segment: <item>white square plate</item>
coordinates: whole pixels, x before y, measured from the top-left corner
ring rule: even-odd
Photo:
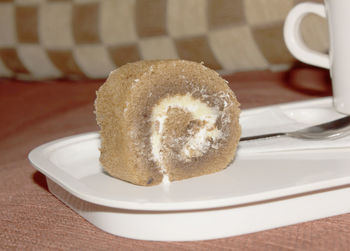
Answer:
[[[350,195],[350,139],[347,147],[343,139],[342,147],[327,147],[327,143],[317,149],[301,150],[296,149],[279,151],[276,147],[266,152],[254,152],[249,149],[249,144],[240,146],[235,161],[226,169],[218,173],[151,187],[141,187],[114,178],[105,173],[99,163],[99,134],[94,132],[60,139],[35,148],[29,155],[30,162],[41,172],[46,175],[50,191],[79,214],[98,227],[110,233],[136,239],[177,241],[210,239],[230,236],[263,230],[343,213],[350,211],[350,203],[347,199]],[[242,111],[241,122],[244,135],[264,133],[283,128],[297,128],[333,119],[341,116],[332,110],[331,100],[327,98],[312,101],[286,104]]]

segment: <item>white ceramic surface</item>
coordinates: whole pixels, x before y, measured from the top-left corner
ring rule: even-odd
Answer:
[[[346,114],[350,114],[350,85],[348,81],[350,78],[350,35],[349,31],[350,21],[350,0],[325,0],[325,5],[321,4],[309,2],[305,2],[297,5],[291,10],[286,19],[284,27],[284,39],[289,50],[299,60],[312,65],[330,69],[332,79],[334,99],[334,106],[338,111]],[[328,19],[329,36],[330,42],[329,55],[312,50],[307,47],[303,41],[300,30],[300,25],[304,17],[309,14],[315,14]]]
[[[350,201],[344,198],[350,197],[350,147],[334,148],[327,148],[327,143],[323,149],[300,151],[275,151],[268,153],[254,153],[244,148],[250,146],[240,146],[236,159],[227,169],[218,173],[152,187],[142,187],[130,184],[111,177],[104,173],[98,161],[99,154],[98,149],[99,141],[97,133],[87,133],[57,140],[38,147],[29,154],[29,159],[38,170],[46,175],[50,191],[80,215],[101,229],[116,235],[137,239],[170,241],[195,240],[218,238],[253,232],[344,213],[350,212]],[[242,111],[241,122],[245,135],[269,126],[299,124],[306,125],[340,116],[331,110],[331,98]],[[263,113],[285,113],[285,120],[278,116],[276,120],[271,119],[265,120]]]

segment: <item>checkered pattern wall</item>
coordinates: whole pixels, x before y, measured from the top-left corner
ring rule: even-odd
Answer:
[[[28,79],[62,78],[104,78],[113,69],[126,63],[142,59],[154,59],[179,58],[203,62],[208,66],[220,71],[244,71],[291,65],[295,61],[284,45],[282,34],[283,22],[289,10],[299,1],[293,0],[93,0],[0,0],[0,76]],[[302,26],[304,38],[310,47],[323,51],[327,50],[328,45],[326,21],[318,17],[308,16]]]

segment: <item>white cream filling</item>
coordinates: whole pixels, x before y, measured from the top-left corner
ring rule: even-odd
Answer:
[[[215,148],[215,144],[211,145],[211,142],[208,140],[211,139],[215,142],[215,140],[221,137],[222,133],[220,130],[216,129],[216,128],[209,131],[209,130],[211,126],[207,124],[205,126],[200,129],[197,133],[193,135],[185,145],[182,150],[181,153],[184,159],[189,161],[188,157],[199,157],[205,153],[207,151],[208,151],[211,146]]]
[[[213,107],[209,107],[206,103],[194,98],[189,94],[184,95],[178,95],[166,98],[165,98],[157,105],[153,107],[151,118],[152,125],[151,130],[151,138],[150,138],[152,149],[153,160],[158,162],[164,174],[166,174],[166,169],[164,166],[162,156],[161,141],[164,125],[167,118],[167,113],[169,108],[179,108],[192,114],[193,119],[206,122],[202,128],[191,137],[181,151],[182,158],[189,161],[190,157],[198,157],[204,154],[211,146],[210,139],[213,143],[222,136],[222,132],[216,128],[215,124],[218,116],[219,116],[219,110]],[[213,144],[212,147],[217,149],[217,145]],[[156,124],[158,124],[158,129],[156,125]]]

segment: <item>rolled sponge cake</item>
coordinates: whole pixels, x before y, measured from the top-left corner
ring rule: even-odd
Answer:
[[[175,181],[216,172],[226,168],[230,162],[234,159],[241,132],[239,121],[239,104],[234,94],[225,81],[214,71],[206,67],[202,64],[183,60],[161,60],[157,61],[141,61],[127,64],[113,71],[97,92],[95,107],[97,122],[100,128],[101,148],[100,161],[106,172],[115,177],[134,184],[146,186],[160,184],[163,180]]]

